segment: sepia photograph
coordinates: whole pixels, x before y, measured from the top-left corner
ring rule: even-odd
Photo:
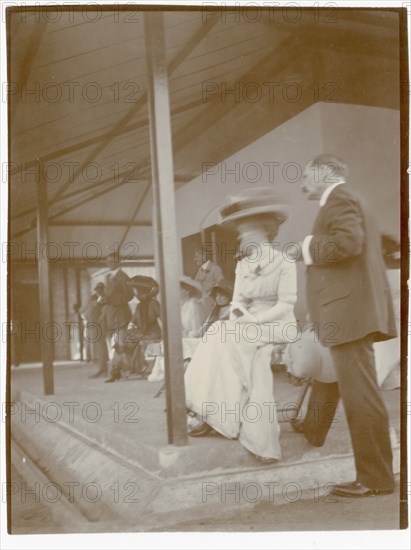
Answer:
[[[354,532],[353,549],[367,531],[369,548],[384,548],[384,532],[391,533],[391,548],[408,548],[403,536],[409,528],[408,425],[410,412],[407,374],[409,246],[409,4],[398,2],[225,2],[97,2],[24,2],[2,3],[2,258],[1,291],[2,347],[2,530],[9,548],[36,547],[37,535],[59,535],[59,548],[99,547],[124,548],[133,537],[164,536],[161,548],[187,533],[194,548],[231,547],[223,535],[237,537],[239,547],[287,547],[287,535],[306,538],[307,549],[320,534]],[[339,548],[339,533],[327,548]],[[83,536],[75,545],[67,535]]]

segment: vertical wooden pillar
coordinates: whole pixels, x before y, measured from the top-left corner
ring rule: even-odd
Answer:
[[[181,251],[177,236],[175,208],[175,196],[168,81],[164,36],[163,15],[161,11],[144,13],[145,44],[147,61],[151,159],[156,233],[159,267],[164,347],[168,430],[168,441],[176,445],[187,445],[186,407],[185,400],[180,301]]]
[[[65,314],[64,317],[67,322],[70,317],[69,301],[68,282],[68,267],[64,263],[63,268],[63,275],[64,297],[64,310]],[[66,357],[69,361],[71,358],[70,336],[70,332],[67,337],[67,333],[65,333],[66,353]],[[70,330],[70,327],[67,328]]]
[[[218,248],[216,234],[216,230],[214,229],[212,229],[211,234],[212,252],[212,261],[217,264],[220,264],[217,252]]]
[[[38,253],[38,270],[39,284],[40,304],[41,352],[43,368],[44,391],[46,396],[54,393],[53,351],[53,344],[47,337],[47,328],[52,321],[51,283],[50,276],[50,267],[47,255],[48,230],[47,184],[40,170],[39,181],[37,187],[38,192],[37,229]]]
[[[79,342],[80,361],[83,362],[84,360],[84,338],[82,322],[81,321],[80,316],[77,312],[77,326]],[[75,268],[76,296],[76,301],[78,308],[81,308],[82,303],[81,290],[81,272],[79,268]]]

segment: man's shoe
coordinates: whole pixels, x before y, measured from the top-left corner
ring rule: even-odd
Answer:
[[[99,370],[99,371],[89,376],[89,379],[95,379],[101,377],[107,376],[107,372],[105,371]]]
[[[358,498],[378,495],[387,494],[392,494],[394,490],[386,489],[372,489],[364,486],[358,482],[353,482],[349,483],[345,483],[337,485],[333,488],[332,493],[333,495],[345,497]]]
[[[188,432],[188,435],[192,437],[203,437],[208,435],[212,432],[212,428],[207,423],[203,422],[197,427],[193,429]]]

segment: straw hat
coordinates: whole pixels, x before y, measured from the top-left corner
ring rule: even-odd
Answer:
[[[239,195],[230,198],[227,204],[220,209],[221,225],[235,225],[238,221],[251,216],[257,216],[263,214],[272,214],[281,224],[287,219],[289,214],[289,209],[288,205],[282,196],[276,190],[271,187],[256,187],[243,190]]]
[[[184,288],[191,290],[193,293],[197,298],[201,298],[203,293],[201,284],[197,281],[187,276],[183,275],[180,279],[180,285]]]
[[[231,298],[233,294],[234,287],[233,283],[232,283],[226,279],[222,279],[218,282],[210,289],[209,294],[210,296],[214,297],[217,292],[221,292],[221,293],[225,294]]]

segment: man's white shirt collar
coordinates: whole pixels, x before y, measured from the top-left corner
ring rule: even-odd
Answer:
[[[205,270],[210,269],[211,265],[211,261],[209,260],[208,260],[203,264],[201,265],[203,266],[201,266],[203,270]]]
[[[338,181],[327,188],[323,193],[321,197],[319,202],[319,206],[321,207],[325,205],[328,198],[332,191],[338,186],[346,182],[344,181]]]

